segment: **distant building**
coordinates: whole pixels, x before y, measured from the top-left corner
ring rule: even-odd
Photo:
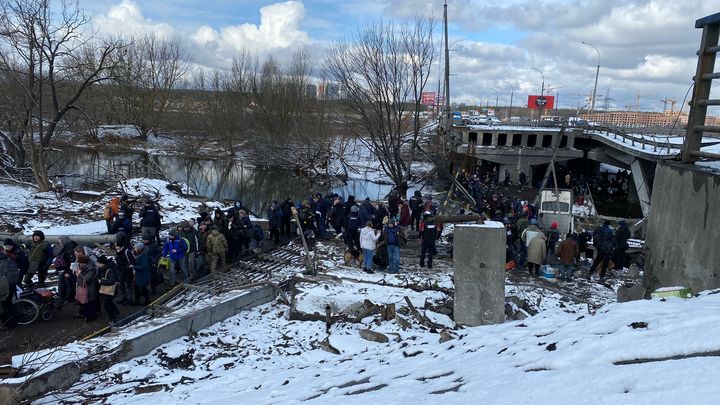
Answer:
[[[665,112],[666,113],[654,112],[626,111],[611,111],[609,112],[595,112],[592,114],[584,114],[580,117],[594,123],[611,125],[621,127],[660,127],[683,126],[687,124],[688,120],[687,114],[681,113],[680,114]]]
[[[317,97],[317,86],[313,84],[310,84],[306,85],[306,96],[311,99],[316,99]]]

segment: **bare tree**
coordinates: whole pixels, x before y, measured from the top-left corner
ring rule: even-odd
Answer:
[[[346,114],[348,127],[364,142],[377,158],[382,169],[403,195],[407,190],[412,158],[419,131],[419,115],[420,95],[427,81],[434,54],[432,39],[433,21],[419,18],[411,28],[406,24],[399,27],[385,22],[367,26],[354,35],[351,40],[338,42],[329,50],[325,63],[326,72],[331,79],[338,83],[346,93],[345,102],[351,113]],[[404,111],[409,104],[415,110],[411,119]],[[412,126],[413,132],[409,140],[406,135]],[[409,141],[412,145],[410,151],[406,150]]]
[[[28,155],[35,183],[42,192],[51,188],[48,172],[48,150],[55,136],[61,131],[72,111],[79,112],[77,102],[90,86],[110,78],[114,68],[113,55],[123,46],[119,40],[95,43],[92,36],[85,33],[89,22],[77,2],[42,0],[0,0],[0,67],[3,71],[3,76],[20,92],[10,91],[4,87],[1,95],[7,103],[17,103],[18,107],[12,118],[16,124],[6,127],[0,136],[16,150],[18,158]],[[17,166],[25,163],[16,161]]]
[[[180,39],[162,39],[153,34],[148,34],[142,37],[131,39],[131,44],[118,55],[118,70],[115,80],[116,86],[111,94],[111,101],[119,106],[118,121],[133,124],[143,139],[147,139],[150,134],[157,134],[158,125],[163,114],[172,108],[171,96],[182,84],[189,67],[189,56]]]

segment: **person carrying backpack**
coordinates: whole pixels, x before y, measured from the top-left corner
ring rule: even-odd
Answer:
[[[218,261],[220,262],[220,268],[224,268],[226,265],[226,255],[228,248],[228,242],[224,235],[217,230],[219,229],[213,229],[207,237],[207,243],[206,247],[207,253],[207,260],[209,264],[210,273],[217,271]]]

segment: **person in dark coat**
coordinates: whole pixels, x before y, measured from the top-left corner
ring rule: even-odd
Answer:
[[[71,263],[76,261],[74,250],[78,247],[77,243],[71,240],[66,236],[62,236],[58,241],[59,251],[54,260],[51,266],[54,267],[58,276],[58,295],[66,301],[71,302],[74,300],[75,288],[77,281],[75,274],[70,268]]]
[[[142,236],[151,239],[156,239],[159,243],[159,231],[161,220],[161,215],[157,206],[147,197],[144,207],[139,211],[140,224],[142,231]]]
[[[608,227],[601,230],[602,233],[596,238],[597,243],[594,244],[597,254],[592,266],[590,268],[587,276],[587,280],[590,281],[593,273],[597,267],[601,264],[600,282],[604,281],[605,276],[609,261],[613,258],[616,244],[615,238],[612,230]]]
[[[0,297],[0,304],[3,308],[0,312],[1,317],[0,328],[13,328],[16,326],[16,322],[12,314],[12,303],[16,288],[16,285],[21,281],[20,272],[16,262],[6,255],[4,251],[0,249],[0,282],[6,282],[7,295],[3,297]]]
[[[133,256],[132,249],[124,244],[116,245],[115,261],[120,285],[118,286],[123,297],[119,303],[123,305],[132,303],[134,300],[134,277],[133,266],[135,257]]]
[[[330,214],[330,222],[338,238],[343,232],[343,227],[345,226],[346,220],[345,209],[341,202],[341,198],[336,198],[331,209]]]
[[[134,289],[135,287],[133,305],[140,305],[140,296],[144,297],[143,305],[149,305],[149,290],[148,290],[151,280],[150,270],[151,258],[148,251],[143,243],[136,243],[133,250],[134,262],[132,266],[134,274]]]
[[[616,245],[614,258],[615,268],[622,270],[625,266],[625,261],[626,251],[628,248],[628,241],[631,235],[630,231],[625,221],[620,221],[618,227],[615,232]]]
[[[270,236],[273,240],[275,246],[279,245],[280,241],[280,229],[282,225],[283,221],[283,211],[276,200],[274,200],[271,205],[268,209],[267,213],[268,219]]]
[[[417,230],[419,227],[422,211],[422,202],[423,204],[422,196],[420,190],[415,190],[413,195],[409,201],[409,207],[411,211],[411,230]]]
[[[4,239],[4,246],[5,254],[14,261],[17,265],[20,272],[20,281],[24,277],[27,272],[29,268],[29,260],[26,254],[22,249],[18,247],[15,241],[10,238]]]
[[[330,208],[326,200],[322,198],[322,194],[316,193],[313,199],[312,208],[315,215],[317,234],[318,238],[323,238],[325,234],[326,228],[326,219]]]
[[[101,255],[97,260],[97,268],[100,286],[116,286],[119,281],[116,264],[113,260],[108,260],[107,256]],[[114,302],[114,298],[117,293],[117,288],[113,295],[99,293],[103,308],[108,317],[109,322],[115,322],[119,313],[119,311]]]
[[[291,237],[291,226],[292,212],[291,210],[294,205],[293,200],[288,197],[280,206],[283,213],[282,225],[281,229],[285,234],[286,237]]]
[[[86,323],[93,322],[99,315],[100,310],[99,295],[99,286],[96,266],[89,257],[84,255],[77,258],[78,268],[76,271],[77,281],[77,287],[84,286],[87,288],[87,294],[88,302],[80,304],[80,315],[84,317]]]
[[[109,233],[112,234],[116,234],[122,231],[127,237],[131,237],[132,233],[132,224],[130,219],[126,217],[124,211],[119,211],[115,219],[115,220],[111,226]]]
[[[432,269],[433,258],[436,253],[436,247],[435,242],[438,236],[437,232],[437,228],[434,222],[434,218],[429,211],[423,215],[423,221],[420,226],[423,228],[420,261],[420,267],[425,267],[425,259],[427,254],[427,265],[428,269]]]
[[[348,249],[352,254],[355,259],[359,258],[360,250],[360,233],[359,208],[357,205],[353,205],[349,216],[347,218],[345,227],[344,240]]]
[[[392,190],[388,198],[388,210],[391,217],[397,220],[398,216],[401,199],[397,190]]]

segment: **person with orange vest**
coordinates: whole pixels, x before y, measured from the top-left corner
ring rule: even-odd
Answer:
[[[116,196],[111,199],[108,203],[104,209],[103,217],[106,222],[107,230],[108,233],[111,233],[119,211],[120,211],[120,202],[121,204],[120,198]]]

